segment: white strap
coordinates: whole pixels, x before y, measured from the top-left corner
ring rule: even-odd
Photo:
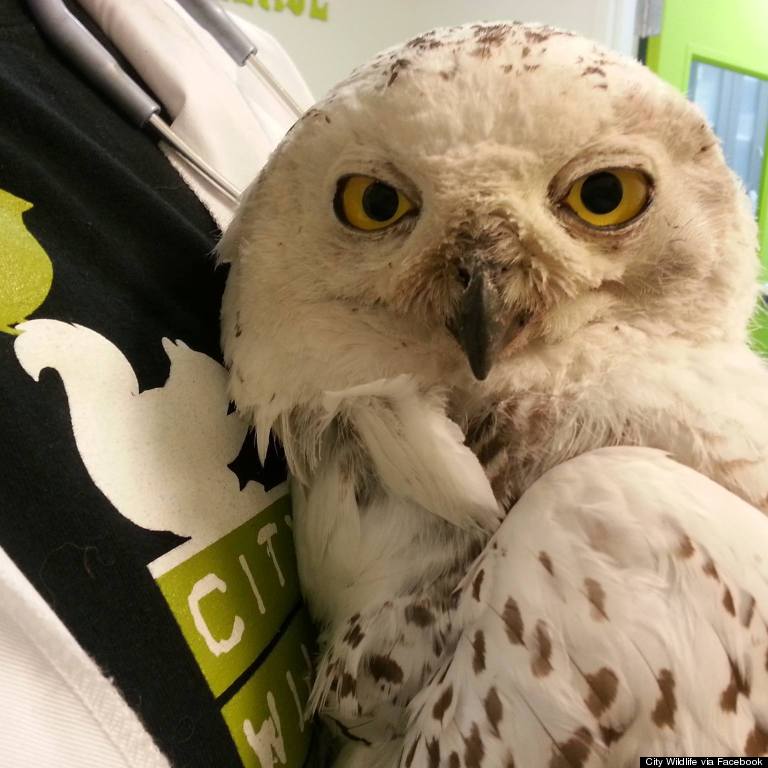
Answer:
[[[208,32],[195,23],[179,4],[172,0],[79,0],[83,7],[128,60],[172,117],[174,130],[215,169],[237,187],[243,190],[255,178],[274,148],[294,121],[294,116],[276,95],[247,67],[239,68]],[[257,47],[260,60],[301,105],[309,105],[313,98],[294,64],[279,44],[267,33],[233,16],[233,20],[244,29]],[[232,204],[174,152],[164,147],[172,162],[222,227],[229,223],[233,210]]]

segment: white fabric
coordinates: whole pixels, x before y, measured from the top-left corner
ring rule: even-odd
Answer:
[[[240,189],[245,189],[258,173],[271,152],[295,120],[290,110],[249,67],[239,68],[207,31],[195,24],[175,0],[79,0],[81,4],[125,56],[172,117],[174,130],[222,175]],[[256,45],[259,58],[302,106],[312,104],[312,96],[295,66],[283,49],[268,33],[233,17]],[[232,203],[176,153],[166,149],[173,163],[222,227],[229,223],[233,208]]]
[[[0,766],[8,768],[82,768],[89,765],[104,768],[168,768],[168,763],[114,687],[79,646],[66,628],[6,554],[0,548],[0,700],[4,702],[0,726]]]

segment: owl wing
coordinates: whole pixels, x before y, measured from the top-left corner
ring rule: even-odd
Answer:
[[[638,755],[756,755],[768,752],[768,567],[768,523],[761,513],[709,479],[649,448],[607,448],[585,454],[548,472],[517,503],[455,593],[454,622],[462,629],[456,650],[413,701],[400,765],[457,768],[487,766],[539,768],[636,765]]]

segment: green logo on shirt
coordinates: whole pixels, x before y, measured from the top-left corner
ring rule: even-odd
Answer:
[[[23,321],[43,303],[51,287],[53,274],[52,264],[45,251],[27,229],[24,223],[22,214],[33,207],[31,203],[0,189],[0,281],[0,332],[19,334],[12,326]]]
[[[215,697],[219,700],[223,716],[246,768],[271,768],[278,765],[299,768],[304,761],[310,741],[310,724],[303,721],[311,686],[312,630],[301,604],[292,537],[290,497],[284,496],[236,529],[155,579]]]

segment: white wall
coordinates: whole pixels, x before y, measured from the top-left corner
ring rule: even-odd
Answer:
[[[272,33],[285,47],[298,66],[316,97],[320,97],[336,82],[375,53],[432,27],[482,20],[511,19],[542,22],[574,30],[623,52],[635,54],[633,34],[636,0],[223,0],[225,7]],[[315,16],[325,14],[327,19],[310,18],[313,11]]]

